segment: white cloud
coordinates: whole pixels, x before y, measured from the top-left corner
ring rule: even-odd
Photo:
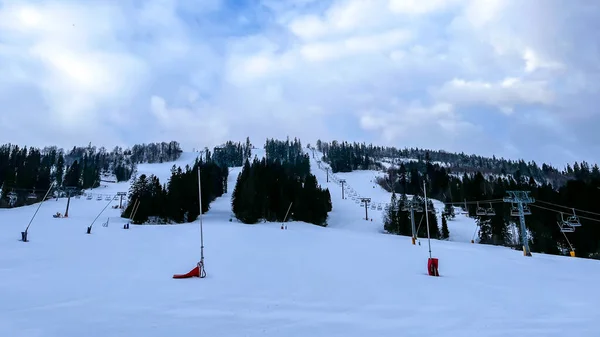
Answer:
[[[0,117],[0,137],[5,141],[41,145],[52,143],[67,146],[92,141],[100,145],[178,139],[191,148],[252,136],[257,143],[268,137],[300,136],[307,142],[316,139],[366,139],[400,146],[443,147],[469,152],[532,155],[538,160],[553,158],[553,151],[540,152],[541,144],[566,142],[578,147],[582,157],[597,152],[585,146],[600,141],[592,126],[600,122],[597,108],[600,56],[588,37],[600,34],[598,7],[576,0],[567,3],[556,0],[419,0],[278,0],[261,0],[261,6],[249,4],[231,9],[221,0],[149,0],[137,4],[126,2],[21,1],[0,1]],[[516,148],[506,145],[505,131],[515,136],[510,141]],[[577,128],[576,132],[558,133],[559,128]],[[498,124],[506,125],[511,130],[499,130]],[[525,142],[520,140],[525,134],[533,136]],[[502,113],[489,113],[491,108]],[[26,133],[14,130],[35,130]]]
[[[481,104],[495,106],[507,112],[512,110],[515,106],[537,104],[550,105],[553,101],[553,93],[548,87],[547,83],[543,81],[522,81],[517,78],[507,78],[501,81],[493,83],[480,81],[468,81],[460,79],[454,79],[446,83],[438,89],[432,90],[432,95],[438,99],[447,101],[461,105],[476,105]]]

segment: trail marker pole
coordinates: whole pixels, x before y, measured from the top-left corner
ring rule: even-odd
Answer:
[[[345,179],[340,179],[339,182],[340,180],[342,191],[342,199],[344,199],[344,185],[346,181]]]

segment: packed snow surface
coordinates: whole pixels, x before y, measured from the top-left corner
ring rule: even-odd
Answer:
[[[44,202],[29,231],[29,243],[17,241],[38,205],[0,211],[0,336],[49,336],[72,337],[142,336],[146,337],[183,336],[303,336],[329,337],[400,336],[498,336],[525,335],[531,337],[597,336],[600,266],[599,261],[537,254],[527,259],[520,252],[505,248],[457,242],[431,241],[433,256],[440,259],[440,278],[426,276],[428,245],[424,239],[421,245],[412,245],[408,237],[380,234],[381,220],[364,221],[364,210],[332,190],[333,208],[327,229],[304,223],[288,223],[288,230],[281,230],[278,223],[246,225],[231,220],[230,193],[216,200],[203,218],[207,279],[171,279],[173,273],[185,273],[194,267],[200,256],[199,224],[131,226],[129,230],[121,229],[126,220],[119,217],[119,211],[110,207],[98,218],[89,236],[86,229],[107,203],[83,198],[72,200],[68,218],[56,219],[50,215],[65,209],[66,200]],[[145,172],[169,171],[173,163],[162,163]],[[236,168],[230,173],[228,186],[231,192],[240,169]],[[325,184],[323,175],[313,167],[321,184]]]

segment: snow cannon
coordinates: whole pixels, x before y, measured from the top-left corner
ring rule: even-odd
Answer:
[[[428,261],[428,275],[433,276],[439,276],[439,272],[438,267],[439,262],[438,258],[429,258]]]
[[[196,267],[191,270],[187,273],[183,274],[175,274],[173,275],[173,279],[182,279],[196,277],[201,278],[205,278],[206,276],[206,272],[204,268],[203,262],[199,262]]]

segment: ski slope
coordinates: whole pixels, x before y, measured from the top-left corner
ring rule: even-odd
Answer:
[[[314,157],[312,150],[305,149],[305,153],[309,154],[311,161],[311,170],[323,188],[329,188],[333,200],[334,208],[330,214],[329,227],[372,232],[383,232],[383,221],[385,210],[385,205],[389,204],[392,195],[376,183],[376,178],[386,175],[385,173],[373,170],[359,170],[351,172],[339,172],[332,175],[330,167],[327,163],[319,162],[323,156],[321,152],[314,150]],[[469,242],[473,239],[477,229],[476,220],[461,213],[460,208],[455,208],[455,218],[447,221],[450,234],[449,241],[462,242]],[[352,200],[349,194],[355,191],[357,198],[363,197],[371,198],[371,202],[377,205],[383,205],[382,210],[369,208],[367,212],[371,221],[359,222],[355,219],[366,219],[364,206],[360,206],[359,200]],[[434,206],[439,227],[442,222],[442,212],[445,206],[443,202],[430,198]],[[417,213],[416,226],[425,226],[425,219],[422,213]],[[342,196],[340,178],[345,180],[345,200]],[[413,195],[406,195],[410,199]],[[326,181],[329,174],[329,183]],[[356,207],[350,207],[352,203]]]
[[[200,254],[199,221],[190,224],[132,226],[125,231],[118,210],[107,208],[88,235],[84,231],[107,203],[83,198],[71,200],[70,218],[54,219],[50,215],[64,210],[66,199],[52,200],[43,203],[29,230],[30,243],[17,241],[38,205],[0,210],[0,336],[80,337],[137,336],[151,337],[178,336],[354,337],[375,336],[474,336],[483,337],[521,335],[532,337],[597,336],[599,261],[535,254],[530,258],[523,257],[520,252],[504,248],[456,242],[432,241],[433,256],[440,258],[440,278],[426,276],[427,244],[413,246],[406,237],[379,234],[377,223],[361,219],[364,210],[351,201],[343,199],[332,190],[333,208],[328,229],[299,222],[288,223],[288,230],[280,230],[278,223],[263,223],[250,226],[230,221],[230,193],[217,199],[203,218],[207,279],[172,280],[172,274],[186,272],[195,266]],[[240,167],[230,172],[228,187],[232,192]],[[172,165],[163,162],[162,167],[168,171]],[[325,184],[319,172],[315,171],[321,184]],[[163,169],[152,165],[156,173]],[[108,220],[108,228],[100,225]]]

